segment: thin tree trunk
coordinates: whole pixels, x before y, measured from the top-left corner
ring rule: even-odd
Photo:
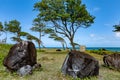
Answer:
[[[19,43],[21,41],[20,37],[20,33],[18,31],[17,35],[18,41]]]
[[[6,44],[7,42],[7,32],[5,32],[6,36],[6,39],[5,37],[6,40]]]
[[[64,41],[65,45],[66,45],[66,49],[68,49],[66,41]]]
[[[61,42],[63,49],[64,51],[65,49],[64,42]]]
[[[75,48],[74,42],[72,37],[70,40],[71,45],[73,50],[77,50]]]
[[[41,32],[39,32],[40,36],[39,34],[39,39],[41,42],[41,35],[42,37]],[[39,49],[41,49],[41,43],[39,41]]]
[[[40,41],[38,41],[39,50],[40,49],[41,49],[40,45]]]

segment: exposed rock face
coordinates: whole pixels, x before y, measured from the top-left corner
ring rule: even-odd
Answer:
[[[99,64],[97,60],[91,56],[83,52],[76,51],[72,51],[70,52],[69,52],[65,59],[61,69],[63,74],[67,74],[75,78],[77,77],[82,78],[92,76],[97,76],[99,73]]]
[[[27,66],[24,66],[17,70],[17,72],[19,75],[20,76],[24,76],[30,74],[32,74],[32,67],[29,65],[25,65]]]
[[[19,70],[20,68],[23,69],[20,67],[24,67],[23,68],[27,66],[28,65],[32,67],[36,64],[37,64],[36,57],[37,57],[35,45],[31,42],[29,41],[24,41],[20,42],[12,46],[9,51],[8,55],[4,58],[3,65],[11,72]]]
[[[104,65],[106,66],[113,67],[117,69],[120,69],[120,54],[115,53],[110,55],[105,55],[103,58]]]

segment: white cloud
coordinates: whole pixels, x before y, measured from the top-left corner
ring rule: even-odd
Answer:
[[[94,8],[93,9],[94,13],[95,11],[99,11],[101,9],[97,7],[96,7]]]
[[[88,48],[88,46],[91,47],[119,47],[120,45],[119,46],[120,42],[120,33],[113,33],[112,35],[108,35],[102,34],[101,35],[96,33],[91,33],[89,34],[85,35],[87,36],[81,36],[77,38],[78,39],[74,41],[82,45],[86,45]]]
[[[111,25],[113,24],[111,24],[107,23],[103,25],[110,27],[113,26]]]
[[[93,37],[91,38],[95,37],[95,34],[90,34],[90,37]]]
[[[116,37],[120,38],[120,32],[116,32],[115,35]]]
[[[95,41],[100,41],[106,39],[102,36],[99,36],[95,34],[91,33],[93,34],[90,34],[90,38],[89,36],[90,40]]]

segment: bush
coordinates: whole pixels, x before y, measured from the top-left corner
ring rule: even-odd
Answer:
[[[114,53],[112,51],[106,50],[102,48],[101,49],[95,50],[89,50],[90,53],[95,53],[101,55],[105,55]]]

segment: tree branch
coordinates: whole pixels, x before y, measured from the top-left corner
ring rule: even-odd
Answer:
[[[64,35],[68,37],[69,37],[69,36],[63,27],[59,25],[53,20],[52,21],[54,25],[55,29],[56,32]],[[59,32],[58,30],[59,28]]]

